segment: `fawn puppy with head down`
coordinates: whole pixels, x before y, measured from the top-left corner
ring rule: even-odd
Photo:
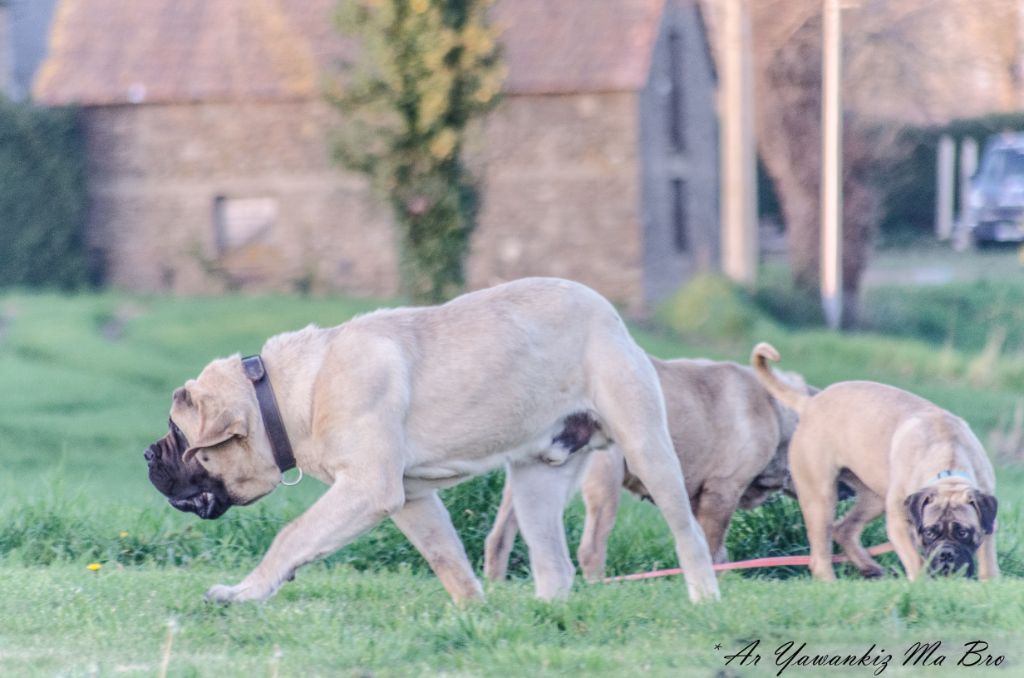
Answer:
[[[767,362],[781,359],[775,348],[763,342],[755,347],[750,358],[760,381],[774,396],[798,412],[800,419],[789,448],[790,470],[806,526],[811,552],[811,573],[820,580],[834,580],[830,549],[833,537],[863,576],[881,576],[885,571],[865,550],[859,539],[867,523],[885,513],[887,534],[910,580],[918,577],[926,561],[932,574],[950,574],[960,571],[986,579],[998,577],[994,526],[997,509],[994,470],[981,444],[965,421],[921,397],[891,386],[868,381],[837,382],[812,396],[793,389],[778,378]],[[857,496],[854,506],[835,524],[836,478],[852,486]]]

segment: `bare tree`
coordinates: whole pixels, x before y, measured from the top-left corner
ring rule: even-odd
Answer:
[[[848,324],[856,323],[861,278],[869,256],[873,233],[878,221],[881,193],[871,184],[873,172],[893,151],[894,123],[933,123],[1015,106],[1019,90],[1019,10],[1012,0],[859,0],[844,15],[844,145],[843,154],[844,226],[843,267],[845,318]],[[818,289],[820,247],[821,79],[822,0],[752,0],[749,4],[753,29],[757,133],[760,154],[776,188],[787,229],[791,268],[796,285],[810,291]]]
[[[795,283],[802,288],[816,291],[819,281],[820,236],[821,120],[821,8],[819,0],[787,0],[783,2],[753,2],[753,17],[755,37],[755,84],[759,109],[757,113],[759,149],[766,168],[774,181],[787,229],[790,262]],[[843,183],[843,238],[844,319],[855,322],[860,280],[866,261],[873,228],[878,216],[878,198],[866,183],[872,148],[867,130],[847,111],[844,122]]]

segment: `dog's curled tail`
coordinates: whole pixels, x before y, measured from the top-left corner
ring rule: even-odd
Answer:
[[[768,390],[770,394],[785,405],[800,414],[810,397],[807,393],[799,390],[781,380],[768,364],[769,360],[775,362],[780,360],[780,354],[773,346],[765,342],[761,342],[754,347],[751,356],[751,364],[760,383]]]

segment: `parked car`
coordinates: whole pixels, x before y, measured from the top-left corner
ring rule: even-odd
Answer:
[[[966,225],[976,245],[983,246],[994,243],[1024,242],[1024,134],[1014,133],[1004,133],[989,140],[983,153],[979,170],[971,181],[966,214]]]

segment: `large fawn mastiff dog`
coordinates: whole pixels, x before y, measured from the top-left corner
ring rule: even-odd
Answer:
[[[574,579],[561,514],[588,450],[615,441],[660,508],[673,533],[692,601],[719,596],[706,542],[687,501],[683,476],[673,451],[657,374],[610,303],[589,288],[562,279],[523,279],[465,295],[441,306],[380,310],[327,330],[313,327],[269,338],[258,358],[243,360],[238,355],[214,361],[173,395],[170,433],[145,451],[152,483],[179,509],[214,519],[232,505],[248,505],[274,490],[291,464],[330,486],[321,498],[278,534],[260,564],[237,585],[211,587],[206,598],[217,601],[265,600],[304,564],[336,550],[389,516],[423,555],[455,601],[481,597],[482,590],[436,491],[508,463],[514,483],[513,501],[529,549],[537,596],[547,599],[566,595]]]
[[[796,414],[771,396],[757,379],[751,368],[728,362],[681,359],[667,361],[651,358],[665,397],[670,435],[684,473],[686,487],[696,519],[702,528],[716,562],[726,561],[725,538],[734,511],[756,507],[774,492],[788,485],[787,448],[797,422]],[[651,494],[614,445],[594,453],[582,480],[582,493],[586,510],[584,528],[577,555],[584,577],[592,582],[604,578],[608,537],[615,523],[622,487],[645,499]],[[513,500],[514,486],[511,477],[506,483],[502,503],[485,545],[485,575],[492,580],[504,579],[518,525]],[[784,374],[797,390],[808,388],[799,375]]]
[[[910,580],[917,578],[923,565],[922,550],[933,574],[974,573],[974,555],[978,552],[978,573],[981,580],[998,576],[994,530],[997,507],[994,472],[980,442],[963,420],[922,398],[893,387],[869,381],[838,382],[811,397],[778,380],[766,361],[778,361],[779,354],[771,345],[761,343],[754,348],[751,359],[761,381],[774,396],[797,411],[801,419],[790,445],[790,470],[804,518],[811,550],[811,573],[822,581],[835,579],[830,557],[833,536],[863,576],[879,576],[885,572],[863,547],[860,538],[866,524],[885,512],[887,533]],[[856,490],[857,502],[834,527],[837,476]]]

